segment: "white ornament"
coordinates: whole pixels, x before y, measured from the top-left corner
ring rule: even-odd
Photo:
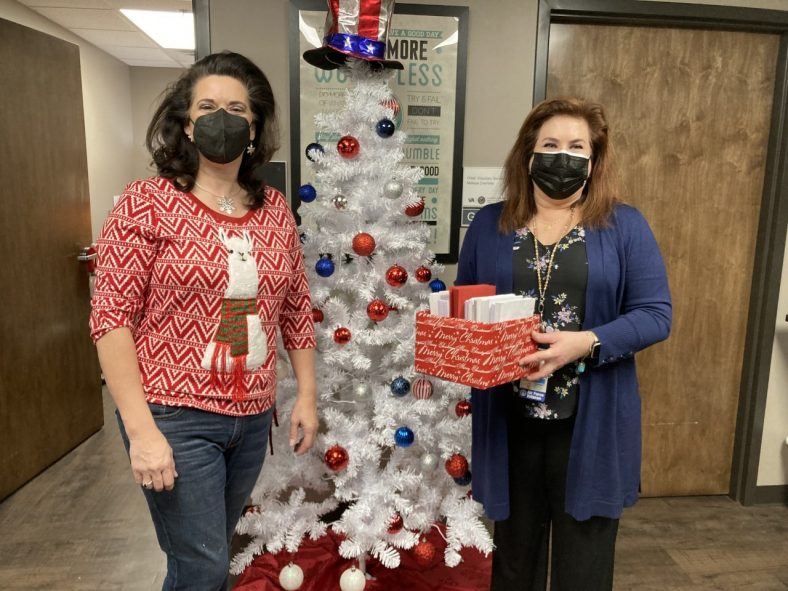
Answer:
[[[421,456],[421,464],[423,469],[429,471],[433,470],[437,467],[438,461],[437,457],[430,453],[426,453]]]
[[[302,569],[297,565],[290,563],[281,569],[279,577],[279,582],[282,588],[286,591],[293,591],[299,589],[303,583],[304,577]]]
[[[366,577],[362,571],[353,566],[349,569],[345,570],[341,576],[339,584],[341,591],[363,591],[366,584]]]
[[[404,187],[402,183],[396,180],[392,180],[387,182],[384,186],[383,191],[384,196],[389,199],[395,199],[399,198],[402,194]]]
[[[364,383],[359,383],[354,386],[353,391],[355,397],[361,399],[366,398],[370,392],[370,388],[368,384]]]

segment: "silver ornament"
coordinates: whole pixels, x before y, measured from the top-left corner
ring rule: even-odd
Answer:
[[[370,392],[370,388],[368,384],[364,383],[357,383],[353,389],[353,393],[356,398],[366,398]]]
[[[400,181],[394,180],[390,180],[384,185],[383,189],[383,193],[386,198],[391,199],[395,199],[399,198],[402,194],[404,189],[404,185]]]
[[[345,196],[341,194],[337,194],[337,195],[333,197],[332,202],[336,209],[342,210],[346,209],[348,202]]]
[[[421,456],[421,465],[424,470],[429,471],[433,470],[437,467],[438,461],[437,457],[430,453],[426,453]]]

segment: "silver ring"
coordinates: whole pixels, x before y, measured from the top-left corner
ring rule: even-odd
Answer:
[[[147,481],[149,482],[144,482],[142,483],[142,487],[148,489],[152,487],[153,483],[153,481]]]

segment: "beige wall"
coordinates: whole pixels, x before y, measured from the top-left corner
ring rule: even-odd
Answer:
[[[764,426],[757,483],[759,486],[788,484],[788,318],[788,247],[786,243],[777,313],[768,388],[768,395],[765,412]]]
[[[119,193],[130,177],[132,157],[131,98],[128,66],[35,12],[12,0],[0,0],[0,17],[40,31],[79,45],[82,77],[82,82],[92,226],[95,237],[112,203],[112,195]]]
[[[171,68],[130,67],[132,120],[133,138],[132,178],[144,178],[154,175],[155,171],[150,165],[151,157],[145,146],[145,135],[152,116],[159,103],[162,93],[170,83],[176,80],[184,70]]]
[[[515,136],[516,131],[530,108],[533,84],[538,0],[409,0],[413,3],[470,6],[464,157],[464,166],[500,166]],[[279,103],[283,127],[282,147],[276,159],[289,161],[289,137],[287,130],[289,119],[288,38],[288,0],[235,0],[231,3],[224,0],[213,0],[211,12],[212,50],[230,49],[247,55],[259,64],[270,78]],[[787,252],[776,324],[777,330],[773,355],[758,481],[759,485],[788,484],[788,446],[783,442],[788,434],[788,324],[784,321],[788,308],[788,256]],[[788,10],[788,0],[692,0],[695,4],[723,5],[767,9]],[[450,284],[457,274],[453,265],[441,276]]]

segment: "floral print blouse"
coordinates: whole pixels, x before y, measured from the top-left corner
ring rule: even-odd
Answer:
[[[576,226],[559,241],[545,295],[543,321],[546,325],[546,330],[559,330],[576,331],[581,329],[583,318],[588,271],[585,243],[585,230],[580,226]],[[527,399],[525,390],[521,389],[519,382],[514,382],[514,390],[528,417],[547,419],[563,419],[573,416],[577,407],[578,385],[577,362],[573,362],[555,372],[548,380],[545,401],[541,402]],[[554,245],[545,245],[538,243],[538,261],[535,252],[533,233],[526,227],[515,232],[513,251],[513,286],[515,294],[536,297],[538,306],[538,286],[536,270],[539,265],[544,283],[550,258]]]

